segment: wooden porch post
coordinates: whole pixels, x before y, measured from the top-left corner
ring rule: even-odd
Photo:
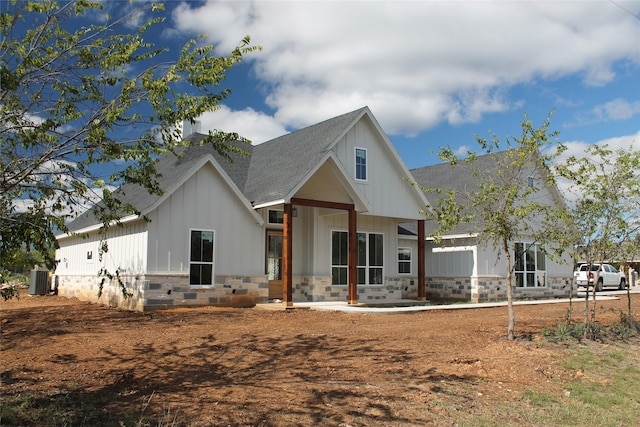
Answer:
[[[425,220],[418,220],[418,288],[418,300],[426,300],[425,265]]]
[[[292,220],[293,217],[292,212],[292,204],[289,203],[284,204],[283,227],[283,301],[285,306],[293,306],[292,295]]]
[[[357,281],[357,243],[358,245],[357,236],[357,213],[354,207],[351,207],[348,212],[348,292],[348,304],[358,304]]]

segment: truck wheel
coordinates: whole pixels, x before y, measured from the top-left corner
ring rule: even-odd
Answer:
[[[601,292],[603,289],[603,280],[604,279],[600,278],[597,284],[596,289],[597,292]]]
[[[619,287],[619,290],[623,290],[627,288],[625,279],[621,279]]]

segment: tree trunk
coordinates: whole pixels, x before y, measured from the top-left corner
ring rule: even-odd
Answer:
[[[509,319],[508,324],[508,334],[507,336],[508,340],[515,340],[515,317],[513,303],[513,297],[512,274],[511,257],[508,246],[508,241],[505,239],[503,239],[503,250],[505,254],[506,261],[507,267],[507,297],[508,315]]]
[[[596,311],[597,301],[596,299],[598,291],[597,289],[597,285],[600,280],[600,270],[598,270],[595,276],[594,281],[593,295],[592,298],[593,303],[591,308],[590,325],[592,328],[595,324],[596,318]],[[601,261],[600,266],[604,265]]]
[[[590,312],[589,307],[589,287],[587,282],[587,285],[585,289],[585,296],[584,317],[584,321],[583,338],[586,339],[588,338],[589,328],[590,330],[589,315]]]
[[[630,290],[632,283],[632,274],[629,274],[629,276],[626,283],[627,287],[626,289],[627,291],[627,298],[628,314],[628,318],[630,322],[632,318],[632,312],[631,310],[632,306],[631,301]]]
[[[569,308],[567,314],[566,322],[568,326],[572,324],[573,306],[573,294],[574,284],[573,279],[570,283],[569,298]]]

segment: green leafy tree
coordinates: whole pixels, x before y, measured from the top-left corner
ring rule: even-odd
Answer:
[[[215,56],[213,45],[204,44],[201,38],[188,40],[179,53],[156,47],[144,37],[163,24],[166,12],[161,4],[141,3],[118,3],[127,11],[116,17],[108,16],[103,7],[105,3],[80,0],[59,3],[53,0],[5,1],[0,12],[0,123],[1,154],[0,177],[0,265],[25,245],[45,253],[49,269],[56,263],[48,248],[57,246],[54,233],[66,230],[65,223],[91,205],[100,202],[96,214],[105,227],[124,214],[136,212],[135,207],[121,203],[113,189],[125,183],[136,183],[154,193],[162,193],[157,184],[155,164],[161,154],[172,151],[184,144],[176,124],[194,120],[204,112],[217,110],[231,91],[221,86],[229,69],[259,47],[251,46],[249,37],[241,40],[237,48],[225,56]],[[230,141],[247,141],[234,133],[210,131],[206,143],[211,143],[222,155],[241,150],[230,145]]]
[[[612,150],[607,146],[590,145],[582,156],[571,156],[565,161],[556,163],[555,170],[557,175],[568,181],[567,192],[573,192],[574,201],[571,208],[571,214],[581,235],[578,254],[580,260],[590,265],[618,261],[625,261],[638,254],[640,238],[640,152],[632,148]],[[591,308],[589,302],[589,288],[585,294],[585,337],[592,332],[596,314],[596,296],[600,273],[599,269],[594,279]]]
[[[44,257],[40,252],[27,250],[26,248],[22,248],[14,253],[9,262],[4,265],[4,268],[17,273],[22,274],[34,268],[34,266],[43,266]]]
[[[434,235],[438,240],[459,225],[464,224],[467,232],[477,234],[482,244],[494,246],[506,261],[507,296],[509,321],[507,335],[511,341],[515,338],[515,317],[513,303],[514,285],[513,272],[517,262],[529,248],[524,246],[517,252],[512,246],[519,237],[526,236],[527,240],[541,245],[544,250],[550,253],[552,249],[560,255],[562,249],[561,245],[552,245],[549,239],[550,231],[558,227],[558,223],[564,220],[561,200],[551,204],[546,203],[539,195],[542,188],[556,187],[549,166],[557,154],[542,154],[556,144],[557,132],[549,132],[551,114],[539,128],[535,128],[526,115],[521,122],[522,132],[518,137],[511,136],[503,140],[491,132],[491,140],[474,136],[483,154],[491,157],[493,170],[478,166],[478,154],[470,151],[467,157],[461,159],[448,147],[440,150],[439,157],[459,170],[458,174],[471,174],[478,185],[462,190],[423,189],[437,194],[437,202],[433,204],[433,216],[440,226]],[[539,177],[542,184],[531,185],[530,177]]]

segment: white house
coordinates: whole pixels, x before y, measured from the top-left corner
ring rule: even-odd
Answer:
[[[279,299],[289,306],[295,301],[346,300],[350,302],[419,297],[415,268],[409,275],[398,261],[398,224],[409,222],[425,224],[420,212],[428,204],[425,195],[403,179],[412,176],[367,107],[248,148],[248,157],[233,155],[234,162],[228,162],[210,147],[197,144],[203,135],[193,134],[187,137],[196,143],[179,157],[167,155],[158,163],[159,183],[165,191],[162,196],[152,195],[142,188],[124,185],[119,191],[122,199],[133,204],[142,214],[121,219],[122,226],[110,227],[107,236],[108,251],[99,261],[100,227],[90,210],[69,225],[68,233],[58,236],[60,247],[55,257],[60,261],[55,272],[59,294],[137,310],[148,310],[173,306],[254,304]],[[98,287],[102,279],[96,275],[101,268],[118,273],[134,297],[125,300],[115,284],[108,281],[99,300]],[[408,255],[410,262],[416,264],[417,251]]]
[[[60,247],[55,257],[59,262],[55,272],[59,295],[142,311],[179,306],[218,305],[250,305],[281,300],[286,305],[310,301],[380,302],[401,299],[454,298],[476,301],[502,298],[504,286],[500,264],[495,262],[495,254],[477,245],[474,239],[450,239],[443,248],[425,238],[428,224],[422,212],[430,207],[424,193],[409,182],[417,182],[430,187],[442,185],[438,177],[430,177],[425,168],[409,172],[369,109],[365,107],[255,146],[245,146],[248,156],[233,154],[231,163],[209,146],[197,144],[205,137],[196,133],[186,137],[195,144],[179,156],[165,155],[157,164],[163,196],[153,195],[141,187],[126,185],[118,190],[121,199],[134,205],[141,214],[121,218],[121,226],[110,226],[106,236],[107,252],[99,260],[100,226],[91,210],[70,223],[68,232],[57,236]],[[548,261],[543,269],[544,281],[540,286],[524,286],[519,296],[564,296],[564,281],[572,272]],[[118,274],[133,297],[125,299],[115,281],[105,280],[102,296],[98,297],[99,284],[106,278],[97,275],[101,269]],[[535,272],[524,271],[525,277],[540,273],[539,263]]]

